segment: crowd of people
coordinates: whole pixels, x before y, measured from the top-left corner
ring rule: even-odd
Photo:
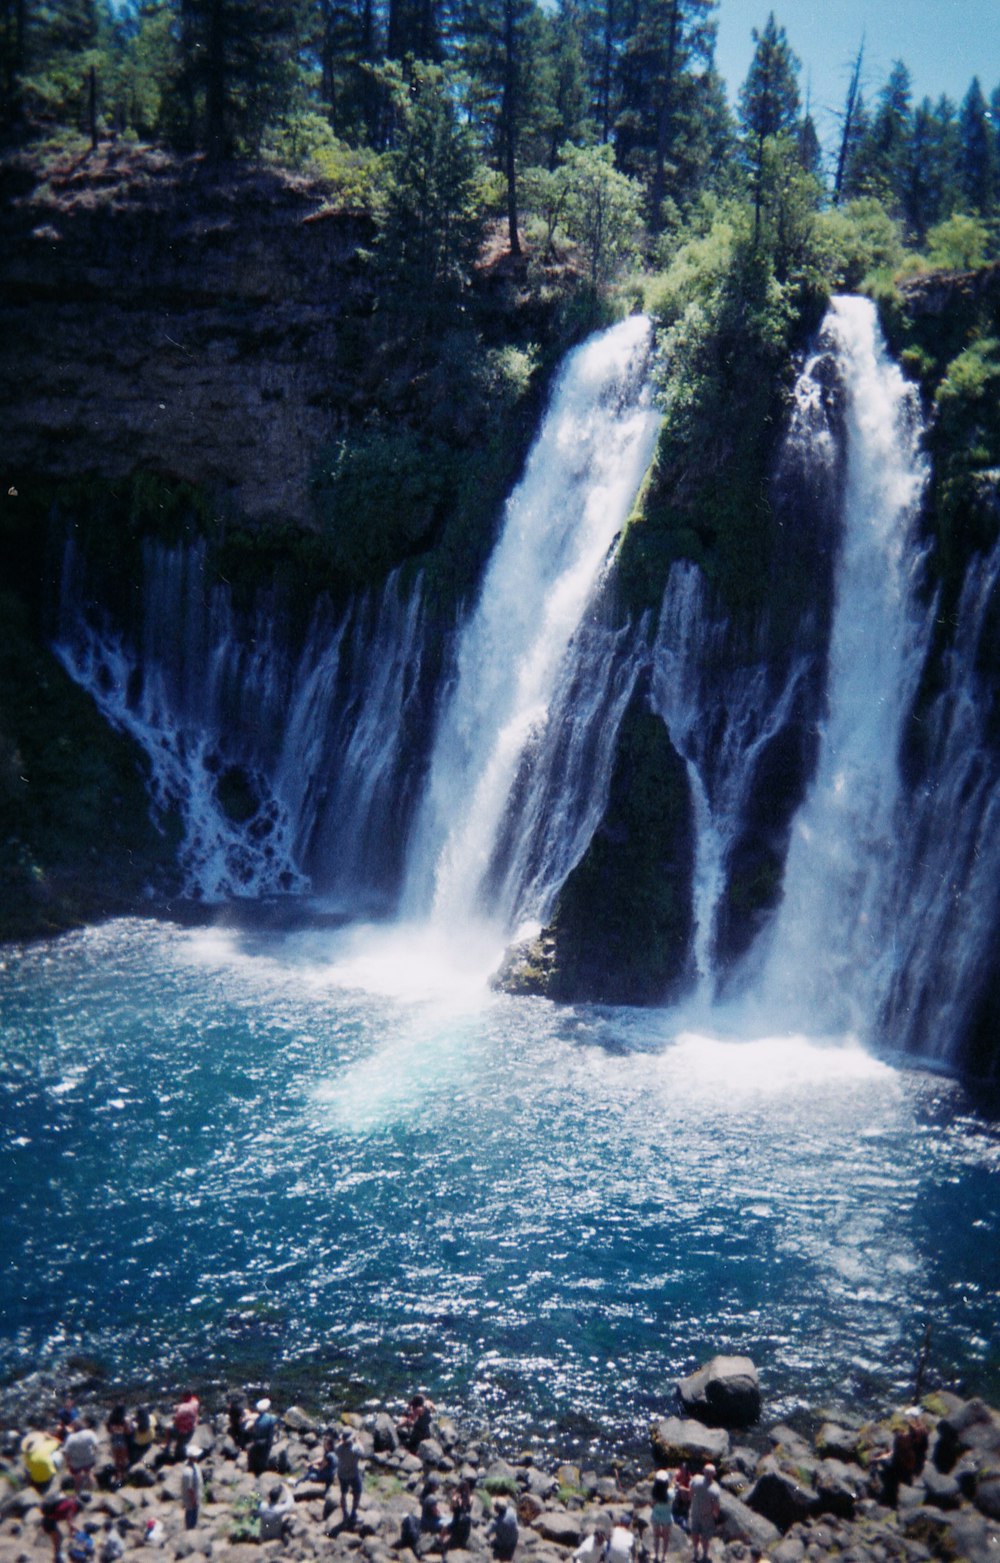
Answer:
[[[659,1468],[652,1474],[649,1511],[612,1524],[596,1523],[573,1553],[573,1563],[666,1563],[676,1528],[689,1538],[691,1563],[707,1563],[721,1512],[722,1495],[715,1466],[708,1462],[698,1471],[683,1459],[675,1469]],[[69,1563],[90,1563],[95,1551],[92,1532],[73,1527],[94,1486],[100,1446],[96,1427],[67,1400],[61,1404],[50,1431],[33,1431],[23,1439],[21,1450],[28,1477],[42,1494],[42,1528],[53,1545],[53,1563],[64,1563],[63,1528],[67,1527]],[[193,1390],[179,1400],[162,1427],[149,1407],[141,1406],[131,1415],[123,1404],[115,1405],[104,1423],[112,1458],[101,1479],[112,1488],[125,1481],[131,1467],[157,1445],[153,1464],[180,1463],[180,1493],[186,1529],[198,1528],[204,1491],[200,1450],[195,1440],[202,1408]],[[468,1548],[474,1524],[473,1482],[460,1475],[445,1493],[440,1476],[432,1470],[422,1482],[419,1513],[404,1516],[398,1542],[420,1556]],[[326,1429],[319,1454],[293,1485],[308,1482],[323,1488],[325,1520],[336,1515],[338,1493],[341,1529],[355,1527],[364,1486],[365,1447],[350,1425]],[[901,1483],[912,1483],[925,1464],[929,1436],[918,1407],[911,1407],[895,1434],[891,1448],[872,1467],[882,1501],[895,1506]],[[261,1481],[272,1465],[272,1448],[280,1425],[266,1396],[249,1408],[240,1396],[228,1404],[228,1433],[237,1450],[245,1454],[247,1471]],[[260,1491],[257,1516],[261,1541],[286,1539],[294,1528],[295,1498],[288,1485],[279,1479]],[[511,1563],[519,1543],[519,1512],[512,1497],[502,1493],[487,1503],[486,1538],[498,1563]],[[413,1454],[434,1433],[435,1406],[426,1396],[416,1394],[395,1426],[399,1445]],[[100,1546],[99,1563],[117,1563],[124,1551],[121,1535],[110,1520]]]

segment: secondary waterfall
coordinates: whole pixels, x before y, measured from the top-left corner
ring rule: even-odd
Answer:
[[[504,832],[515,784],[533,769],[540,792],[521,801],[522,812],[537,819],[540,797],[546,790],[546,767],[532,764],[542,749],[556,754],[559,735],[555,718],[560,681],[587,702],[588,731],[602,706],[613,644],[597,650],[594,636],[578,637],[577,646],[595,649],[589,689],[579,688],[579,657],[569,651],[650,459],[658,421],[645,376],[651,341],[650,322],[635,316],[578,348],[566,362],[521,482],[508,501],[502,534],[485,576],[478,604],[459,641],[453,689],[447,689],[438,725],[429,780],[415,828],[405,900],[409,909],[455,927],[483,915],[508,927],[546,903],[557,867],[564,874],[573,863],[565,829],[549,874],[535,878],[527,903],[523,893],[530,866],[521,859],[521,872],[495,860],[504,853]],[[611,745],[596,764],[572,766],[562,800],[573,797],[575,818],[594,821],[591,803],[607,783]],[[569,835],[580,855],[588,836],[582,828]]]
[[[903,720],[910,708],[927,647],[929,617],[916,600],[922,560],[914,535],[927,470],[919,449],[922,428],[916,392],[886,354],[871,302],[851,297],[835,301],[826,328],[837,343],[845,388],[846,490],[828,670],[826,719],[821,731],[818,770],[805,805],[796,820],[785,875],[784,895],[762,980],[763,1002],[783,1009],[792,1024],[825,1024],[871,1035],[891,967],[899,908],[889,893],[896,853],[900,788],[899,759]]]

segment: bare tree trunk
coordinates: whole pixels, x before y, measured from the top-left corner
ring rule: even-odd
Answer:
[[[853,68],[844,111],[843,122],[833,194],[833,201],[835,205],[839,204],[846,169],[854,118],[859,94],[864,46],[864,35]]]

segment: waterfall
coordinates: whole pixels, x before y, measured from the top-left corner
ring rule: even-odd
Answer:
[[[383,902],[396,888],[404,829],[399,813],[412,789],[414,707],[420,700],[423,630],[419,591],[404,602],[393,579],[378,599],[363,598],[340,616],[321,598],[298,652],[287,623],[268,593],[246,614],[237,613],[228,586],[208,579],[205,545],[144,545],[138,630],[116,624],[90,600],[86,571],[71,540],[64,559],[56,652],[73,678],[91,693],[108,721],[134,738],[149,757],[152,800],[162,823],[177,830],[184,894],[206,900],[320,890],[352,906]]]
[[[873,304],[857,297],[835,300],[826,327],[838,345],[845,390],[846,488],[827,676],[827,715],[821,730],[817,774],[795,823],[785,874],[783,900],[774,926],[761,988],[764,1005],[785,1012],[791,1025],[820,1024],[871,1036],[892,955],[898,910],[890,893],[897,841],[902,725],[913,699],[927,645],[928,617],[917,601],[923,563],[915,531],[927,473],[920,449],[922,429],[916,392],[889,358],[879,333]]]
[[[539,819],[556,765],[562,767],[566,785],[559,795],[596,798],[610,771],[611,743],[604,743],[599,769],[583,771],[583,759],[593,760],[586,715],[566,743],[560,740],[558,691],[573,689],[579,654],[594,651],[591,714],[600,708],[608,664],[616,657],[613,638],[582,634],[580,625],[651,457],[659,417],[652,406],[645,375],[651,340],[650,322],[635,316],[576,349],[564,366],[521,481],[507,503],[500,539],[489,564],[476,607],[459,640],[453,680],[440,711],[426,793],[417,819],[409,861],[406,901],[410,910],[455,927],[484,916],[507,927],[548,903],[558,874],[569,870],[565,830],[558,852],[539,845]],[[523,852],[511,846],[516,830],[506,830],[514,792],[520,794],[516,810],[536,848]],[[584,823],[595,811],[586,805],[573,813],[579,827],[570,837],[578,856],[587,842]],[[627,699],[627,673],[611,700],[609,734]]]

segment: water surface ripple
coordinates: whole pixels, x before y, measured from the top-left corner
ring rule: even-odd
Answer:
[[[709,1034],[678,1014],[571,1008],[487,994],[477,982],[441,995],[372,991],[377,962],[354,934],[258,935],[122,920],[42,945],[4,947],[0,966],[4,1051],[0,1082],[5,1263],[0,1281],[0,1367],[11,1373],[71,1351],[98,1354],[119,1374],[173,1384],[186,1375],[257,1377],[298,1392],[304,1377],[361,1402],[423,1386],[469,1423],[559,1444],[640,1441],[647,1417],[667,1408],[673,1379],[714,1349],[748,1351],[761,1369],[769,1416],[791,1415],[805,1402],[865,1410],[908,1391],[924,1325],[933,1323],[933,1370],[987,1394],[1000,1390],[995,1322],[1000,1301],[1000,1135],[947,1079],[898,1071],[855,1048],[796,1038]]]

